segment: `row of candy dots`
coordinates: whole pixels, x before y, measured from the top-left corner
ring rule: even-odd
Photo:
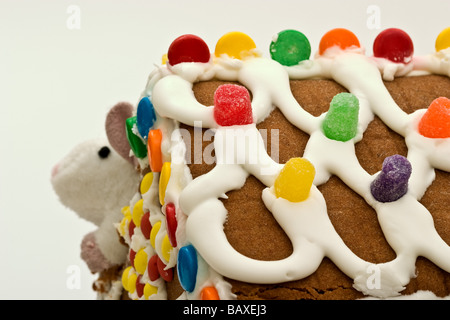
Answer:
[[[180,248],[178,253],[177,266],[177,271],[179,280],[181,285],[184,290],[190,293],[193,292],[196,287],[197,283],[198,261],[197,256],[197,251],[191,243]],[[206,286],[201,289],[200,294],[200,300],[220,300],[220,298],[217,289],[213,286]]]

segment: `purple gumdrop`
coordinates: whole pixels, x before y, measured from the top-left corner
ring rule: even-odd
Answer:
[[[381,172],[371,184],[370,188],[373,196],[378,202],[391,202],[399,199],[408,192],[408,182],[412,169],[410,162],[404,157],[400,155],[394,155],[389,157],[384,160]]]

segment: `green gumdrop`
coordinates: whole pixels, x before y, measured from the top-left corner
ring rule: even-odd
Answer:
[[[135,116],[127,119],[126,120],[126,135],[131,148],[134,154],[137,158],[145,158],[147,155],[147,150],[146,146],[140,137],[136,135],[133,131],[133,127],[136,127],[137,117]]]
[[[288,66],[297,65],[301,61],[309,59],[311,52],[311,48],[310,43],[306,36],[302,33],[298,31],[294,30],[284,30],[277,35],[275,40],[271,42],[270,46],[270,50],[271,58],[276,61],[283,65]]]
[[[330,139],[345,142],[354,138],[356,135],[358,127],[359,102],[355,95],[348,93],[339,93],[331,101],[329,110],[326,115],[322,124],[322,129],[326,137]]]

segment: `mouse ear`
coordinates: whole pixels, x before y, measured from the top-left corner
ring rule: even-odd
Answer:
[[[120,102],[113,106],[110,110],[107,115],[105,124],[106,134],[110,144],[118,154],[131,163],[134,164],[135,160],[133,158],[135,157],[130,157],[130,152],[131,148],[128,141],[126,134],[126,119],[133,116],[133,107],[130,103],[124,102]]]

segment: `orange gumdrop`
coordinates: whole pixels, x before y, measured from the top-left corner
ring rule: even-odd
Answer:
[[[336,28],[331,30],[324,34],[324,35],[321,39],[319,46],[319,54],[321,55],[329,48],[335,46],[339,46],[343,50],[352,46],[360,47],[360,43],[358,39],[354,33],[344,28]]]
[[[161,145],[162,137],[162,133],[160,129],[149,130],[147,146],[149,162],[150,168],[152,172],[160,172],[163,164],[162,157]]]
[[[201,291],[200,298],[201,296],[201,300],[220,300],[218,293],[215,287],[204,287]]]
[[[441,97],[434,100],[431,104],[426,112],[423,116],[419,123],[418,128],[420,134],[426,137],[431,138],[450,138],[450,99],[445,97]]]

